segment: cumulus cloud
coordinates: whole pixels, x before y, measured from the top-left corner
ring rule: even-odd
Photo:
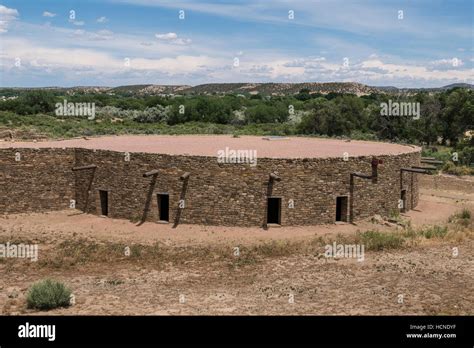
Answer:
[[[0,33],[6,33],[10,24],[10,23],[17,19],[19,15],[18,11],[16,9],[5,7],[7,6],[0,5]]]
[[[169,33],[161,34],[156,33],[155,36],[158,40],[174,44],[181,45],[185,45],[191,43],[191,40],[187,38],[186,39],[178,37],[177,33],[170,32]]]
[[[170,33],[162,34],[155,34],[155,37],[160,40],[173,40],[178,38],[176,37],[178,37],[176,33],[168,32]]]
[[[66,74],[70,74],[71,71],[83,71],[84,69],[98,73],[114,75],[131,71],[142,72],[157,72],[170,76],[178,76],[202,72],[208,70],[217,65],[221,65],[223,63],[215,58],[209,57],[205,55],[180,55],[172,57],[166,57],[158,59],[144,58],[134,58],[130,57],[129,64],[124,65],[124,58],[93,49],[73,48],[75,49],[46,47],[32,42],[28,40],[5,40],[7,56],[2,58],[3,62],[14,61],[14,57],[22,57],[22,62],[26,69],[28,66],[42,69],[53,68],[58,72],[61,71]],[[75,30],[76,35],[88,35],[91,33]]]
[[[44,16],[42,17],[49,17],[51,18],[56,16],[56,14],[48,11],[44,11],[42,15]]]
[[[99,23],[104,23],[108,22],[108,19],[104,16],[102,16],[98,18],[97,21]]]

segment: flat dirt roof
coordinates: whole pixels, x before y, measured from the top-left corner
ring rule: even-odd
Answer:
[[[256,150],[257,158],[319,158],[342,157],[346,151],[350,157],[377,155],[393,155],[419,151],[420,147],[379,142],[355,141],[302,137],[286,137],[242,136],[235,138],[230,135],[138,135],[130,136],[110,136],[62,140],[56,140],[32,142],[0,142],[0,148],[80,148],[109,150],[123,152],[139,152],[178,155],[211,156],[217,156],[219,150]]]

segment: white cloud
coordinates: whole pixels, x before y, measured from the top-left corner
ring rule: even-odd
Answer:
[[[109,30],[100,30],[95,33],[92,33],[91,37],[91,40],[100,40],[98,41],[105,40],[109,40],[113,39],[113,32]]]
[[[94,71],[98,74],[115,74],[128,71],[155,71],[165,74],[169,76],[191,74],[209,70],[216,66],[222,65],[221,60],[202,55],[180,55],[173,57],[166,57],[158,59],[142,58],[136,58],[130,57],[130,64],[127,68],[124,63],[124,57],[118,57],[98,50],[75,48],[70,49],[66,48],[57,48],[45,47],[24,39],[16,39],[14,40],[5,40],[6,52],[3,63],[8,66],[7,62],[14,61],[14,57],[22,57],[22,62],[25,67],[31,66],[36,68],[47,69],[47,68],[62,69],[64,74],[70,74],[75,71],[82,71],[86,69]],[[88,35],[89,33],[79,30],[75,30],[76,35]]]
[[[432,66],[443,67],[458,67],[464,65],[464,62],[460,59],[456,57],[452,57],[454,58],[446,59],[441,59],[430,62],[430,63]]]
[[[83,21],[70,20],[68,21],[74,25],[78,26],[82,26],[86,23]]]
[[[16,9],[5,7],[7,6],[0,5],[0,33],[6,33],[10,24],[10,23],[17,19],[19,15],[18,11]]]
[[[187,39],[181,38],[179,38],[177,34],[172,32],[168,32],[170,33],[160,34],[155,34],[155,36],[158,40],[168,42],[173,44],[182,45],[186,45],[191,43],[191,39],[185,38]]]
[[[155,37],[160,40],[174,40],[178,37],[176,33],[168,32],[170,33],[162,34],[155,34]]]
[[[462,81],[468,78],[473,78],[473,69],[467,70],[456,69],[456,67],[452,65],[452,60],[444,60],[436,61],[438,65],[440,64],[446,64],[450,62],[452,69],[444,70],[434,69],[430,69],[424,66],[416,65],[406,65],[385,63],[377,59],[370,59],[362,62],[359,66],[362,72],[373,72],[372,78],[377,78],[382,80],[384,76],[387,78],[407,79],[431,81],[432,80],[445,80],[449,81],[453,80]]]
[[[44,11],[42,15],[44,16],[42,17],[51,17],[51,18],[56,16],[56,14],[48,11]]]
[[[82,29],[77,29],[71,34],[74,36],[83,38],[84,40],[101,41],[109,40],[113,39],[113,32],[109,30],[100,30],[96,32],[89,32]]]
[[[104,23],[108,22],[108,19],[104,16],[102,16],[98,18],[97,21],[99,23]]]

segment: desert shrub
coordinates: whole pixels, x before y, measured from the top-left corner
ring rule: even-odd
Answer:
[[[442,238],[446,235],[448,231],[446,226],[441,227],[437,225],[433,226],[431,226],[422,230],[421,235],[428,239],[435,238]]]
[[[467,209],[463,209],[463,210],[451,216],[448,221],[451,223],[456,223],[464,226],[468,226],[470,224],[471,218],[471,212]]]
[[[474,175],[474,168],[462,165],[455,165],[453,162],[450,161],[446,162],[442,169],[444,173],[461,176],[462,175]]]
[[[63,283],[49,279],[45,279],[33,284],[28,291],[27,298],[27,304],[28,308],[33,308],[43,310],[47,310],[59,307],[69,307],[71,292]]]
[[[471,212],[467,209],[463,209],[459,215],[460,218],[463,219],[469,219],[467,220],[471,219]]]
[[[386,232],[374,231],[370,230],[358,234],[358,238],[363,245],[364,243],[366,250],[380,250],[400,248],[404,245],[404,239],[400,234],[392,232]]]

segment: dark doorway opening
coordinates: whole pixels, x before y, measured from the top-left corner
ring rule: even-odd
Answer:
[[[169,220],[169,194],[158,194],[157,197],[158,204],[159,220],[168,222]]]
[[[272,224],[281,224],[281,198],[268,198],[267,207],[267,223]]]
[[[347,222],[348,198],[347,196],[340,196],[336,198],[336,221],[343,221]]]
[[[401,202],[402,204],[401,208],[401,212],[406,212],[407,210],[406,203],[407,205],[407,190],[405,189],[404,188],[401,192]]]
[[[103,190],[99,190],[100,197],[101,211],[101,215],[108,216],[108,191]]]

